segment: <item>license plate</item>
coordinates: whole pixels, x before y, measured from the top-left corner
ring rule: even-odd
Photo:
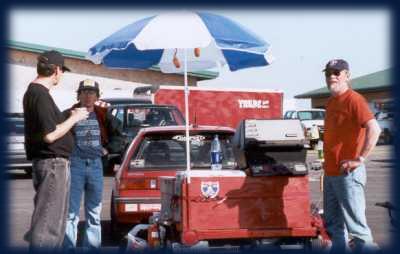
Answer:
[[[157,211],[161,210],[161,204],[140,204],[140,210],[143,211]]]
[[[125,204],[125,211],[128,212],[137,212],[138,210],[138,204]]]

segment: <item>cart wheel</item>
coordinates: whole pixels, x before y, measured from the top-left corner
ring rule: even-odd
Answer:
[[[320,251],[322,250],[324,246],[323,245],[323,240],[318,237],[316,238],[312,238],[311,241],[311,250],[314,251]]]
[[[304,239],[304,248],[306,251],[317,252],[321,251],[323,248],[323,244],[322,239],[318,238],[308,238]]]
[[[306,249],[312,251],[310,252],[315,252],[317,253],[322,252],[329,251],[331,245],[330,241],[324,240],[320,235],[316,238],[310,238],[307,240],[305,245]]]

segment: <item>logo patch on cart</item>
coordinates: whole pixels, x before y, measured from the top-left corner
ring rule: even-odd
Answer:
[[[210,181],[206,182],[201,182],[201,192],[204,197],[209,198],[215,198],[218,194],[220,189],[219,182],[213,182]]]

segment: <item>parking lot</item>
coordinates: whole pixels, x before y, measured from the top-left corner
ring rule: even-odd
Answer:
[[[394,160],[392,154],[393,146],[387,145],[382,145],[377,147],[367,160],[368,183],[367,184],[367,218],[376,242],[382,247],[388,246],[390,242],[390,225],[387,213],[384,209],[373,205],[377,202],[385,201],[390,199],[390,181],[392,173],[394,169]],[[8,227],[10,231],[9,236],[9,242],[11,247],[26,247],[29,245],[23,239],[24,233],[28,230],[33,207],[33,200],[34,192],[31,179],[22,171],[16,170],[7,172],[10,196],[9,201],[9,211],[10,217]],[[109,232],[111,186],[113,178],[107,175],[104,179],[104,186],[102,220],[103,230],[103,246],[108,247],[118,246],[118,243],[111,240]],[[320,182],[319,182],[321,171],[310,171],[309,175],[310,179],[310,192],[313,201],[319,203],[322,208],[322,194],[320,191]],[[317,158],[317,151],[308,151],[307,160],[309,163]],[[83,217],[83,212],[81,208],[81,221]]]

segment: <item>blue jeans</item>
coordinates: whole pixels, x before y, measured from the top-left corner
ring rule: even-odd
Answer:
[[[85,226],[85,230],[83,242],[83,247],[94,248],[99,248],[101,245],[101,217],[100,219],[102,203],[103,179],[103,171],[101,158],[91,159],[83,159],[77,156],[71,156],[71,183],[69,208],[64,245],[65,248],[72,248],[76,246],[77,238],[77,229],[79,218],[80,205],[82,194],[84,193]]]
[[[347,249],[348,235],[350,234],[354,241],[357,250],[361,250],[361,248],[373,245],[373,239],[370,228],[368,227],[365,213],[366,207],[365,195],[366,175],[366,170],[364,164],[347,174],[339,176],[324,176],[324,216],[327,230],[331,237],[332,241],[332,250],[334,253],[339,252],[343,252]]]
[[[25,234],[24,239],[30,242],[30,250],[35,251],[45,248],[53,251],[61,248],[65,233],[65,222],[67,217],[70,182],[70,177],[69,160],[62,158],[51,158],[47,159],[33,159],[32,179],[34,188],[36,192],[34,199],[34,209],[31,220],[31,226],[29,231]]]

